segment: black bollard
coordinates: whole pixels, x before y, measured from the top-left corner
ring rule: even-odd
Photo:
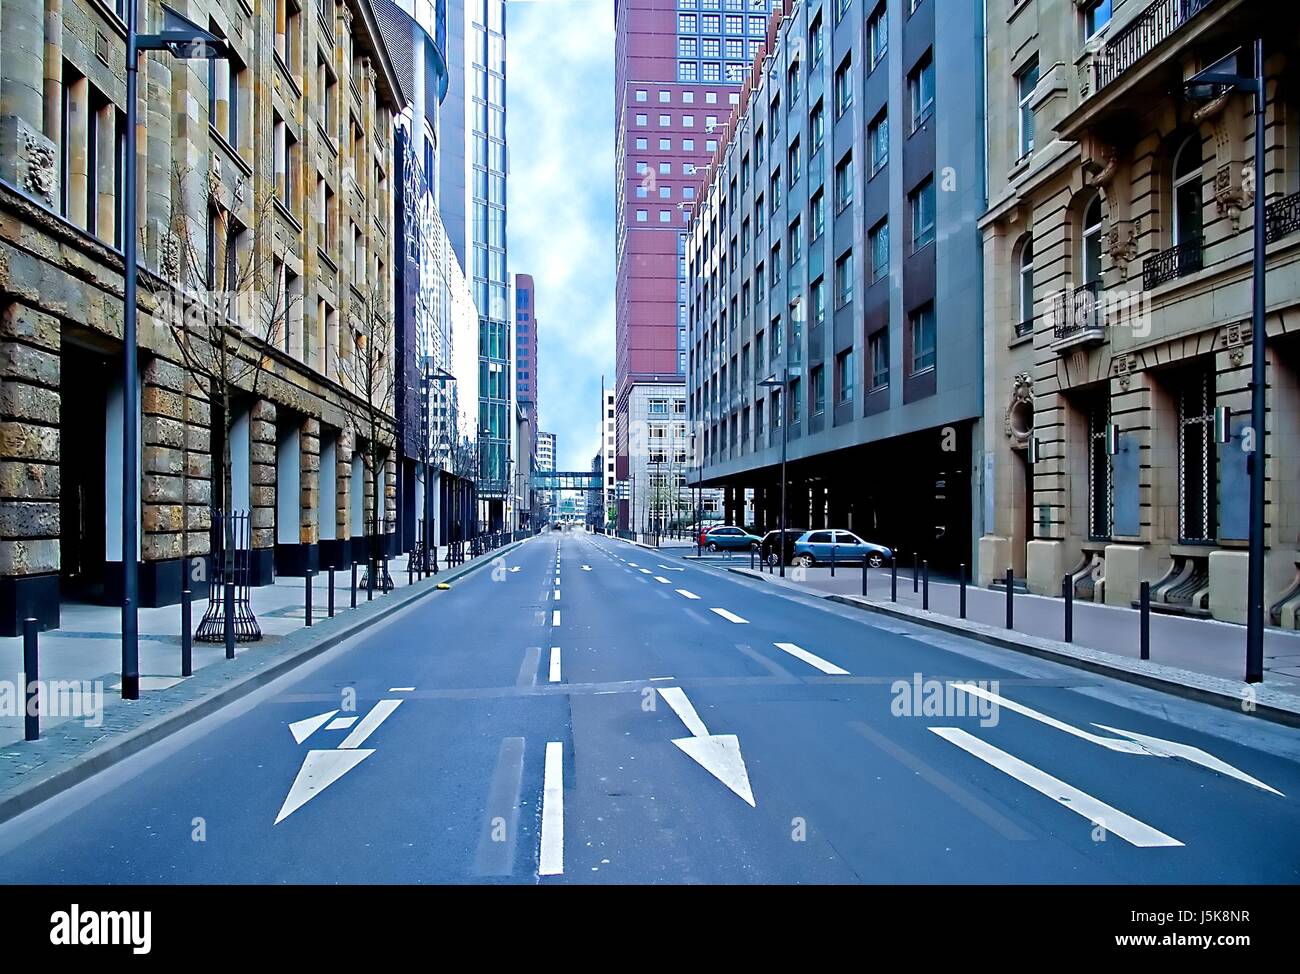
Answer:
[[[1064,641],[1068,643],[1073,642],[1073,587],[1071,575],[1067,574],[1062,579],[1062,590],[1064,617],[1063,627],[1064,631]]]
[[[912,571],[913,591],[915,595],[919,590],[919,576],[918,572],[919,566],[918,553],[913,551]]]
[[[830,563],[830,577],[834,579],[836,568],[836,544],[832,542],[831,558]]]
[[[965,619],[967,614],[966,597],[967,575],[967,567],[965,563],[961,563],[960,567],[959,586],[959,618]]]
[[[1006,571],[1005,577],[1006,595],[1006,628],[1010,629],[1014,628],[1013,623],[1014,619],[1013,610],[1013,586],[1014,576],[1013,569],[1009,567]]]
[[[1140,660],[1150,660],[1150,582],[1145,580],[1140,583]]]
[[[897,556],[895,553],[895,557],[891,561],[891,601],[897,603]]]
[[[412,558],[409,554],[408,557],[408,586],[413,584],[414,580],[414,566]]]
[[[182,677],[192,676],[192,591],[187,587],[182,590],[181,597],[181,673]]]
[[[330,618],[334,617],[335,601],[335,593],[334,568],[330,567],[328,571],[328,584],[327,611]]]
[[[37,741],[40,735],[39,682],[38,619],[30,617],[23,620],[24,699],[24,724],[26,741]]]
[[[922,573],[923,577],[922,592],[922,607],[924,611],[929,611],[928,564],[928,559],[922,561]]]
[[[313,586],[312,573],[310,569],[306,569],[304,573],[305,579],[305,624],[308,628],[312,626],[312,594]]]
[[[382,558],[382,573],[380,576],[380,593],[385,595],[389,590],[389,564],[387,554]]]
[[[868,580],[869,560],[869,556],[864,556],[862,566],[861,591],[861,595],[865,598],[868,594]]]
[[[225,654],[227,659],[235,659],[235,636],[234,617],[235,587],[232,579],[227,581],[224,587],[224,600]]]
[[[351,564],[351,596],[350,607],[355,609],[357,601],[357,581],[356,574],[357,564],[354,559]]]

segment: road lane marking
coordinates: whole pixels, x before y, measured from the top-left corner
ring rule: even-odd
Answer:
[[[646,568],[639,568],[639,572],[643,574],[651,574],[651,570]]]
[[[848,671],[792,643],[785,643],[777,642],[776,647],[789,654],[805,662],[828,675],[850,675]]]
[[[685,589],[676,589],[676,592],[688,599],[693,600],[699,600],[699,596]]]
[[[733,623],[740,624],[744,624],[749,621],[723,608],[713,607],[711,611]]]
[[[515,842],[518,831],[524,750],[524,737],[507,737],[502,740],[488,796],[475,863],[475,876],[507,876],[513,873]]]
[[[329,749],[309,751],[275,820],[276,826],[375,752],[374,749],[346,750]]]
[[[549,675],[549,682],[555,683],[561,681],[561,649],[557,645],[550,648]]]
[[[342,743],[337,746],[341,749],[351,749],[358,748],[400,705],[403,701],[399,699],[382,699],[370,710]]]
[[[561,617],[560,610],[556,609],[557,610],[553,610],[552,617],[552,626],[559,626]]]
[[[391,693],[394,692],[412,692],[416,689],[412,686],[405,686],[401,687],[390,687],[387,691]]]
[[[930,731],[1077,814],[1138,847],[1182,847],[1183,843],[1020,759],[991,745],[959,728],[951,727],[929,727]]]
[[[545,754],[541,833],[538,876],[563,874],[563,744],[559,742],[548,742]]]
[[[516,687],[528,687],[535,686],[537,681],[537,673],[540,660],[540,646],[533,646],[526,649],[517,677]]]
[[[692,736],[688,738],[675,739],[671,742],[752,807],[756,807],[752,790],[737,736],[733,734],[711,735],[681,687],[655,688],[686,726]]]
[[[337,714],[339,710],[333,710],[290,723],[289,729],[296,742],[300,744],[308,737]]]
[[[328,723],[325,728],[327,730],[345,730],[350,728],[359,719],[356,715],[346,717],[337,717]]]
[[[560,589],[556,588],[554,591],[554,597],[555,602],[560,600]]]
[[[666,584],[671,584],[668,579],[662,576],[654,576],[655,580],[661,583]]]

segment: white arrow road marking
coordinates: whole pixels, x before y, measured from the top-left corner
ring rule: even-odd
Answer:
[[[297,721],[289,724],[289,729],[294,738],[296,743],[301,743],[308,737],[338,713],[338,709],[327,712]]]
[[[778,648],[791,655],[811,665],[824,673],[832,675],[849,675],[848,671],[792,643],[774,643]]]
[[[557,875],[563,873],[563,746],[561,742],[548,742],[545,754],[541,832],[538,875]]]
[[[358,748],[404,701],[395,699],[383,699],[376,703],[374,707],[367,713],[342,743],[337,746],[341,749],[349,749]]]
[[[1183,843],[1031,765],[979,739],[959,728],[930,726],[929,730],[1095,824],[1139,847],[1182,847]]]
[[[583,571],[590,571],[592,570],[590,566],[585,564],[581,566]]]
[[[1129,739],[1125,740],[1104,737],[1068,724],[973,684],[956,683],[953,688],[992,701],[999,705],[1069,734],[1119,753],[1181,758],[1190,762],[1221,773],[1283,797],[1283,793],[1201,749],[1194,746],[1166,740],[1095,723],[1094,726]]]
[[[676,589],[676,592],[688,599],[693,600],[698,600],[699,596],[685,589]]]
[[[655,580],[661,583],[666,584],[671,584],[668,579],[662,576],[654,576]]]
[[[549,675],[549,682],[561,682],[561,651],[560,647],[556,646],[550,648]]]
[[[723,608],[713,607],[711,611],[733,623],[744,624],[749,621]]]
[[[1103,729],[1126,736],[1141,743],[1148,751],[1157,756],[1164,756],[1180,758],[1232,777],[1282,797],[1286,797],[1283,793],[1233,766],[1194,746],[1165,740],[1098,724],[1093,724]]]
[[[326,726],[325,730],[345,730],[351,727],[358,720],[358,716],[349,716],[347,717],[338,717],[331,721]]]
[[[690,731],[692,737],[672,740],[676,746],[752,807],[756,806],[737,736],[732,734],[711,735],[681,687],[655,688]]]
[[[318,795],[329,786],[374,753],[374,749],[352,750],[312,750],[308,752],[275,821],[277,825],[307,802]]]

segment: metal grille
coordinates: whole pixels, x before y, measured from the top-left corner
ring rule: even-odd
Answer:
[[[1089,453],[1088,457],[1089,519],[1088,531],[1091,540],[1109,540],[1112,532],[1112,510],[1113,474],[1111,462],[1106,450],[1106,432],[1109,421],[1109,404],[1103,393],[1089,411]]]
[[[1214,376],[1211,370],[1205,369],[1188,377],[1179,392],[1179,532],[1181,541],[1195,543],[1213,541],[1216,533],[1215,498],[1216,470],[1213,438]]]

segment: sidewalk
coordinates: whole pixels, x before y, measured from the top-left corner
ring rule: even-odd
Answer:
[[[1006,592],[968,585],[966,621],[959,617],[959,585],[950,581],[929,580],[929,612],[922,611],[922,591],[914,592],[911,570],[899,570],[896,604],[890,597],[890,570],[870,570],[867,581],[867,597],[863,600],[861,567],[838,568],[833,579],[828,568],[799,569],[787,566],[784,581],[775,573],[752,571],[743,562],[727,569],[811,594],[935,624],[954,631],[967,630],[986,641],[1073,658],[1095,668],[1112,668],[1116,675],[1159,675],[1201,693],[1218,696],[1228,692],[1239,702],[1248,685],[1244,683],[1245,627],[1213,620],[1150,613],[1150,661],[1140,661],[1138,610],[1074,600],[1073,643],[1064,643],[1064,600],[1016,592],[1014,596],[1014,632],[1005,629]],[[1255,687],[1300,716],[1300,632],[1269,627],[1265,633],[1265,680]]]
[[[120,703],[121,608],[83,603],[63,603],[60,628],[39,634],[39,677],[47,686],[54,681],[77,681],[85,687],[79,712],[85,713],[95,705],[89,686],[101,682],[105,707]],[[181,606],[139,609],[139,671],[141,675],[141,703],[181,682]],[[274,584],[251,589],[252,608],[264,636],[259,642],[237,644],[236,655],[272,651],[289,636],[305,629],[305,578],[280,576]],[[22,687],[23,677],[22,637],[0,637],[0,686]],[[24,739],[21,690],[16,707],[0,710],[0,746]],[[214,664],[226,662],[224,644],[192,642],[192,663],[194,675]],[[313,578],[313,624],[318,627],[327,616],[329,574],[322,572]],[[350,610],[350,571],[335,571],[335,615],[346,616]],[[406,554],[389,561],[389,572],[397,594],[408,586]],[[206,584],[197,585],[192,605],[192,624],[197,627],[208,607]],[[448,576],[445,547],[439,549],[438,562],[443,571],[428,584],[434,585]],[[41,734],[67,720],[79,717],[42,717]],[[366,590],[358,586],[357,599],[358,609],[366,604]],[[386,598],[376,588],[374,600]],[[365,566],[358,566],[359,583]]]

